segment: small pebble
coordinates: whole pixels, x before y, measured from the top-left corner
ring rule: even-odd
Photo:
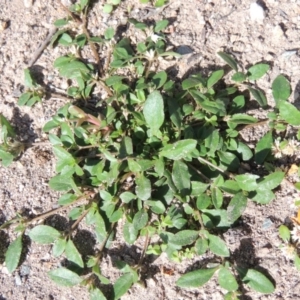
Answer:
[[[260,23],[264,20],[265,16],[265,14],[264,10],[260,5],[255,2],[252,2],[250,6],[250,16],[252,21],[255,21]]]
[[[7,21],[0,20],[0,32],[1,32],[8,28],[9,22]]]
[[[15,284],[18,286],[22,285],[22,281],[21,278],[18,273],[15,275]]]
[[[24,0],[24,5],[27,9],[28,8],[32,7],[33,3],[33,0]]]

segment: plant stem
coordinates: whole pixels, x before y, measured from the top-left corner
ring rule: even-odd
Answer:
[[[206,164],[207,165],[208,165],[217,170],[223,174],[230,178],[234,178],[234,176],[230,173],[224,170],[223,170],[217,166],[216,166],[205,159],[204,159],[200,157],[196,158],[201,162]]]
[[[150,239],[148,231],[147,233],[143,249],[138,263],[137,268],[137,269],[141,266],[145,256],[146,249],[147,249],[150,242]]]

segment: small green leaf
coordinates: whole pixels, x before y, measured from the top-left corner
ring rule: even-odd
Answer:
[[[54,257],[58,257],[58,256],[62,255],[62,254],[65,250],[67,241],[63,238],[59,238],[54,242],[53,246],[52,251]]]
[[[123,235],[126,242],[131,245],[137,240],[138,230],[136,230],[133,224],[128,221],[125,222],[123,229]]]
[[[92,288],[89,292],[90,300],[107,300],[107,299],[103,294],[101,290],[97,288]]]
[[[258,188],[256,191],[252,192],[249,193],[249,198],[254,201],[261,204],[267,204],[272,200],[275,198],[275,194],[270,190],[266,190],[268,189],[258,187]]]
[[[203,85],[204,82],[201,80],[200,79],[191,77],[186,79],[182,82],[182,86],[183,90],[187,90],[197,86],[199,85]]]
[[[155,134],[163,124],[165,116],[164,113],[164,106],[163,99],[161,95],[158,91],[153,91],[147,98],[144,105],[143,112],[147,124],[150,128],[153,134]]]
[[[113,286],[114,294],[114,300],[118,300],[127,292],[134,282],[133,274],[131,273],[126,273],[117,279]]]
[[[246,80],[247,78],[246,74],[245,74],[242,72],[236,72],[236,73],[232,75],[231,79],[236,82],[241,82]]]
[[[200,287],[204,285],[205,283],[209,281],[214,274],[218,268],[213,268],[209,269],[202,269],[190,272],[185,274],[179,278],[176,282],[177,286],[181,287],[182,288],[187,288]]]
[[[184,158],[193,151],[196,147],[197,141],[192,139],[185,139],[187,140],[183,140],[173,143],[175,144],[169,144],[162,148],[161,153],[160,151],[160,156],[166,157],[170,159],[177,160]]]
[[[281,225],[279,228],[279,234],[280,238],[284,240],[285,242],[289,242],[290,240],[291,235],[290,231],[288,227],[284,225]]]
[[[67,24],[68,24],[69,21],[68,20],[64,18],[65,19],[59,19],[54,22],[54,26],[58,27],[62,27]]]
[[[140,230],[146,226],[148,222],[149,216],[148,218],[148,213],[144,210],[143,209],[139,211],[134,215],[133,221],[133,225],[135,229],[136,230]]]
[[[247,197],[245,197],[243,193],[238,193],[232,198],[227,208],[228,218],[230,223],[234,223],[242,214],[245,210],[247,206]]]
[[[256,180],[260,177],[257,175],[249,174],[248,172],[248,174],[238,175],[235,178],[239,186],[242,190],[249,191],[253,191],[257,189],[257,184]]]
[[[76,273],[69,270],[65,268],[57,268],[59,269],[55,269],[48,272],[48,275],[50,278],[52,280],[57,284],[61,286],[70,287],[78,284],[82,281],[81,277],[76,274]]]
[[[273,140],[271,131],[270,131],[262,137],[257,144],[255,150],[255,160],[257,164],[263,164],[263,163],[270,152],[272,147]]]
[[[18,267],[18,266],[22,251],[22,235],[20,235],[10,244],[6,252],[5,257],[5,261],[6,267],[10,274],[11,273]]]
[[[65,250],[65,254],[68,260],[74,263],[82,268],[84,267],[84,264],[81,255],[78,251],[73,242],[71,239],[69,239],[66,245]]]
[[[271,281],[264,275],[261,273],[253,269],[249,269],[246,274],[246,276],[241,280],[244,282],[248,285],[253,289],[258,292],[268,294],[274,292],[275,288]]]
[[[157,22],[156,21],[155,29],[154,27],[154,32],[156,32],[156,33],[163,30],[168,26],[169,22],[168,20],[162,20]]]
[[[285,101],[288,99],[291,93],[290,83],[289,82],[283,75],[280,75],[276,77],[272,84],[272,92],[277,108],[280,103],[280,102]]]
[[[195,242],[199,236],[199,232],[195,230],[182,230],[172,236],[169,241],[172,244],[179,246],[184,246],[189,245]]]
[[[218,71],[214,71],[210,76],[207,81],[207,88],[210,88],[215,84],[222,78],[224,74],[224,70],[216,70]]]
[[[109,14],[111,13],[113,9],[113,5],[109,4],[105,4],[103,7],[103,12]]]
[[[213,252],[215,254],[219,256],[225,257],[229,257],[230,255],[230,253],[227,247],[225,242],[220,238],[218,236],[212,235],[210,234],[208,238],[209,240],[209,247],[212,253]]]
[[[136,184],[136,189],[135,187],[136,195],[142,200],[148,200],[151,196],[151,184],[150,180],[143,175],[139,176],[141,177],[136,178],[135,182]]]
[[[158,89],[164,85],[167,79],[167,73],[165,71],[161,71],[157,73],[153,76],[153,78],[152,79],[154,83],[155,84],[157,89]]]
[[[299,272],[300,270],[300,257],[296,254],[295,253],[294,261],[295,267],[296,267]]]
[[[202,255],[207,251],[209,247],[208,244],[208,240],[204,238],[200,238],[196,241],[195,246],[195,250],[197,254],[198,255]]]
[[[57,191],[68,191],[75,187],[76,186],[74,182],[73,178],[68,175],[56,175],[50,179],[49,184],[50,188]]]
[[[218,52],[217,54],[233,69],[237,72],[238,70],[237,61],[236,63],[235,59],[228,54],[223,52]]]
[[[190,188],[190,180],[191,176],[188,169],[187,165],[183,162],[178,160],[176,160],[173,165],[172,176],[173,181],[180,194],[184,196],[189,194]]]
[[[262,189],[272,190],[279,186],[283,179],[285,175],[285,173],[284,172],[276,171],[264,177],[262,181],[259,182],[259,188]]]
[[[35,87],[35,82],[33,78],[29,69],[27,68],[25,69],[24,70],[24,83],[26,87],[30,89]]]
[[[50,244],[54,242],[55,240],[61,236],[61,233],[57,230],[50,226],[46,225],[37,225],[39,226],[34,227],[28,234],[31,240],[40,244]]]
[[[248,89],[254,98],[259,104],[262,108],[267,108],[268,105],[266,97],[262,91],[257,89],[252,88],[248,86]]]
[[[261,63],[253,66],[248,69],[248,74],[249,72],[248,78],[251,80],[257,80],[263,76],[268,72],[269,68],[270,68],[268,64]]]
[[[121,159],[129,156],[133,154],[133,148],[132,139],[128,136],[124,136],[121,142],[120,149],[119,154],[120,152],[119,156]]]
[[[137,196],[132,193],[127,191],[122,193],[121,192],[120,197],[123,203],[128,203],[132,200],[136,198],[136,197]]]
[[[23,93],[18,100],[18,105],[21,106],[26,105],[26,104],[32,96],[32,92],[25,92],[27,93]]]
[[[10,153],[5,151],[4,152],[1,148],[0,150],[0,154],[1,164],[5,167],[9,166],[13,161],[14,157],[15,156]]]
[[[229,121],[231,123],[236,124],[234,125],[245,124],[252,124],[257,122],[258,120],[255,118],[246,114],[236,114],[232,115]]]
[[[218,282],[221,287],[229,291],[234,291],[238,289],[238,284],[235,278],[229,270],[229,269],[225,267],[221,267],[219,271],[218,278]]]
[[[59,198],[58,203],[60,205],[65,205],[69,204],[73,202],[77,199],[77,196],[73,194],[65,194],[63,195]]]
[[[213,204],[216,209],[221,208],[221,207],[223,203],[223,195],[221,191],[218,187],[213,187],[211,190],[211,196],[212,202]]]
[[[115,31],[112,27],[110,27],[106,29],[104,33],[104,35],[105,39],[110,40],[114,37]]]
[[[300,111],[292,104],[288,102],[283,101],[279,103],[279,114],[281,118],[289,124],[291,125],[298,126],[300,125]]]

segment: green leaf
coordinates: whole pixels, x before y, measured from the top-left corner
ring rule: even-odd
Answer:
[[[18,105],[21,106],[26,105],[26,104],[32,96],[32,92],[25,92],[27,93],[23,93],[18,100]]]
[[[257,144],[255,150],[255,160],[257,164],[263,164],[263,163],[270,152],[272,147],[273,140],[271,131],[270,131],[262,137]]]
[[[291,103],[282,101],[282,102],[279,103],[279,114],[281,118],[289,124],[291,125],[298,126],[300,125],[300,111],[292,104]]]
[[[163,20],[156,22],[156,24],[154,28],[154,32],[158,32],[163,30],[168,26],[169,22],[168,20]]]
[[[245,210],[247,206],[247,197],[242,193],[238,193],[232,198],[227,208],[227,212],[229,221],[230,223],[234,223],[242,214]]]
[[[261,273],[253,269],[249,269],[246,274],[246,276],[241,280],[244,282],[248,285],[253,289],[258,292],[268,294],[274,292],[275,288],[271,281],[264,275]]]
[[[232,75],[231,80],[235,81],[236,82],[241,82],[246,80],[247,78],[246,74],[245,74],[242,72],[236,72],[236,73]]]
[[[2,165],[5,167],[9,166],[13,161],[14,157],[14,155],[13,155],[8,152],[4,151],[1,148],[0,150],[0,157]]]
[[[127,191],[120,194],[120,199],[121,199],[123,203],[128,203],[132,200],[136,198],[136,194],[135,196],[133,193]]]
[[[109,14],[111,13],[113,9],[113,5],[109,4],[105,4],[103,7],[103,12]]]
[[[208,240],[204,238],[200,238],[196,241],[195,246],[195,250],[197,255],[202,255],[207,251],[209,247],[208,244]]]
[[[257,89],[252,88],[248,86],[248,89],[254,98],[259,104],[262,108],[267,108],[268,105],[267,100],[263,92]]]
[[[142,175],[135,179],[136,186],[135,191],[136,191],[136,195],[142,200],[148,200],[151,196],[151,184],[150,180],[143,175]]]
[[[150,128],[153,134],[155,134],[163,124],[165,116],[164,115],[164,104],[163,99],[161,95],[158,91],[153,91],[147,98],[144,105],[143,112],[147,124]]]
[[[84,264],[81,256],[74,244],[72,240],[70,239],[69,239],[66,245],[65,252],[65,254],[68,260],[74,263],[82,268],[84,267]]]
[[[219,151],[218,153],[220,160],[228,169],[228,170],[233,171],[237,170],[240,165],[240,162],[236,155],[230,152],[225,152]]]
[[[74,182],[73,178],[68,175],[56,175],[50,179],[49,184],[50,188],[57,191],[68,191],[75,187],[76,186]]]
[[[161,71],[157,73],[153,76],[153,78],[152,79],[154,83],[155,84],[157,89],[158,89],[164,85],[167,79],[167,73],[165,71]]]
[[[68,20],[64,18],[65,19],[59,19],[54,22],[54,26],[58,27],[62,27],[67,24],[68,24],[69,21]]]
[[[235,176],[235,178],[239,186],[242,190],[249,191],[253,191],[257,189],[257,184],[256,180],[260,177],[257,175],[249,174],[248,172],[248,174],[238,175]]]
[[[25,69],[24,70],[24,83],[26,87],[30,89],[35,87],[35,82],[33,78],[29,69],[27,68]]]
[[[259,182],[259,189],[263,189],[272,190],[279,186],[283,179],[285,175],[285,173],[283,172],[277,171],[275,172],[270,174],[264,177],[262,181]]]
[[[289,82],[283,75],[280,75],[276,77],[272,84],[272,92],[277,108],[280,103],[280,102],[285,101],[288,99],[291,93],[290,83]]]
[[[237,72],[238,70],[237,61],[236,63],[235,59],[226,53],[222,52],[218,52],[217,54],[233,69]]]
[[[173,143],[175,144],[169,144],[162,148],[161,153],[160,151],[160,156],[166,157],[170,159],[177,160],[184,158],[189,154],[196,148],[197,142],[196,140],[190,139],[185,139],[187,140],[183,140]]]
[[[123,236],[126,242],[131,245],[137,240],[138,230],[135,229],[134,225],[127,220],[126,221],[125,225],[124,223],[123,232]]]
[[[153,200],[148,200],[147,202],[146,200],[146,205],[149,205],[151,209],[151,211],[152,211],[157,214],[163,214],[166,210],[165,206],[161,201],[155,200],[151,201]]]
[[[54,242],[53,246],[52,251],[53,256],[56,257],[60,256],[65,250],[67,241],[63,238],[59,238]]]
[[[229,122],[235,124],[233,125],[246,124],[252,124],[257,122],[258,120],[255,118],[246,114],[243,114],[239,113],[241,114],[236,114],[232,115],[229,121]]]
[[[187,90],[197,86],[199,85],[203,85],[204,82],[201,80],[200,79],[191,77],[192,78],[189,78],[185,79],[182,83],[182,88],[183,90]]]
[[[185,274],[179,278],[176,282],[177,286],[181,287],[182,288],[191,288],[195,287],[195,288],[203,286],[205,283],[209,281],[214,274],[218,268],[212,268],[210,269],[202,269],[190,272]]]
[[[240,154],[241,154],[242,158],[243,161],[247,161],[251,159],[253,156],[252,150],[249,147],[249,146],[239,141],[238,144],[237,152]]]
[[[50,226],[44,225],[39,225],[35,227],[28,233],[28,234],[31,240],[40,244],[50,244],[54,242],[55,240],[61,236],[61,233],[57,230]]]
[[[23,235],[20,235],[10,244],[6,252],[5,257],[5,261],[6,267],[10,274],[11,273],[18,267],[18,266],[22,251],[22,239]]]
[[[214,206],[216,209],[221,208],[221,207],[223,203],[223,195],[219,188],[217,187],[213,187],[211,190],[211,196],[212,202]]]
[[[199,232],[195,230],[182,230],[175,234],[169,239],[169,243],[179,246],[184,246],[189,245],[195,242],[199,236]]]
[[[222,78],[224,74],[224,70],[216,70],[218,71],[214,71],[210,76],[207,81],[207,88],[210,88],[215,84]]]
[[[219,271],[218,278],[218,282],[221,287],[229,291],[234,291],[238,289],[238,284],[235,278],[229,270],[229,269],[225,267],[221,267]]]
[[[133,148],[132,139],[128,136],[124,136],[121,142],[120,147],[120,153],[119,157],[122,159],[123,158],[125,158],[133,154]]]
[[[58,203],[60,205],[65,205],[69,204],[73,202],[77,199],[77,196],[73,194],[65,194],[63,195],[59,198]]]
[[[284,240],[285,242],[289,242],[290,240],[291,235],[290,231],[288,227],[284,225],[281,225],[279,228],[279,234],[280,238]]]
[[[258,187],[258,189],[254,192],[250,192],[249,194],[249,198],[254,201],[261,204],[267,204],[272,200],[275,198],[275,194],[270,190],[266,190],[268,189]]]
[[[103,294],[101,290],[97,288],[92,288],[89,292],[90,300],[107,300],[107,299]]]
[[[57,159],[56,168],[56,172],[61,172],[64,167],[67,166],[73,166],[76,162],[72,155],[70,153],[60,146],[56,145],[57,146],[53,146],[53,152]]]
[[[172,178],[174,183],[180,194],[184,196],[189,194],[190,190],[190,180],[191,176],[187,166],[184,162],[177,160],[173,162]]]
[[[113,286],[114,294],[114,299],[117,300],[118,300],[127,292],[134,282],[133,274],[131,273],[126,273],[117,279]]]
[[[57,268],[59,269],[55,269],[48,272],[48,275],[50,278],[52,280],[57,284],[61,286],[70,287],[78,284],[82,281],[81,277],[74,272],[71,271],[65,268]]]
[[[241,191],[241,189],[236,181],[232,180],[227,180],[220,186],[220,190],[221,189],[226,192],[232,194],[236,194]]]
[[[270,68],[268,64],[265,64],[261,63],[253,66],[248,69],[248,74],[249,72],[248,78],[251,80],[257,80],[267,73],[269,69]]]
[[[164,4],[165,6],[165,4],[167,0],[156,0],[155,5],[153,5],[157,8],[162,7]]]
[[[105,39],[110,40],[114,37],[115,31],[112,27],[110,27],[106,29],[104,33],[104,35]]]
[[[300,257],[296,254],[295,253],[294,262],[295,266],[298,271],[300,271]]]
[[[220,256],[225,257],[229,257],[230,255],[230,253],[225,242],[220,238],[218,236],[212,235],[210,234],[208,238],[209,240],[209,247],[211,251],[212,252],[217,255]]]
[[[140,230],[146,226],[148,222],[149,216],[148,218],[148,213],[144,210],[143,209],[139,211],[134,215],[133,221],[133,225],[135,229],[136,230]]]

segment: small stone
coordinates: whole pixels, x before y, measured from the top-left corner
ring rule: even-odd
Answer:
[[[284,35],[284,33],[280,25],[276,25],[273,30],[273,36],[274,40],[278,40],[282,38]]]
[[[265,13],[263,8],[258,4],[256,2],[252,2],[250,6],[250,17],[252,21],[256,21],[257,22],[262,23],[265,17]]]
[[[9,22],[7,21],[0,20],[0,32],[1,32],[8,28],[9,24]]]
[[[18,273],[15,275],[15,284],[18,286],[22,285],[22,281],[21,278]]]
[[[32,7],[33,3],[33,0],[24,0],[24,5],[27,9],[28,8]]]

